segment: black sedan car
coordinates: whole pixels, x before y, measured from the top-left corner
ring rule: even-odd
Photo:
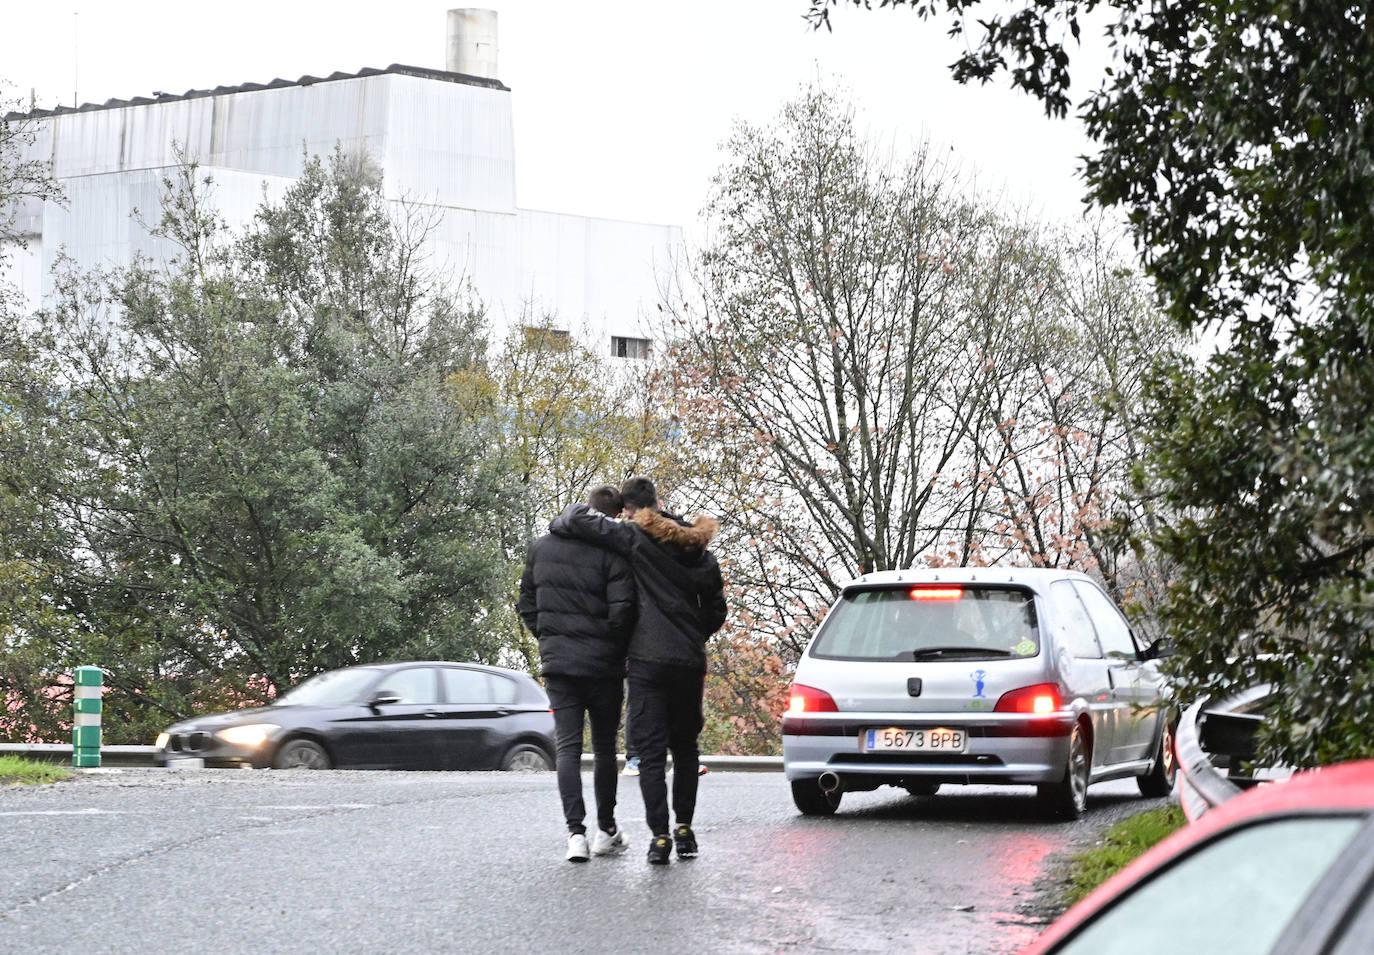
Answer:
[[[280,697],[270,706],[194,718],[171,726],[158,737],[156,759],[160,765],[176,767],[227,766],[318,769],[338,768],[428,770],[548,770],[554,766],[553,720],[544,690],[527,675],[498,667],[440,662],[408,662],[354,667],[319,674]]]

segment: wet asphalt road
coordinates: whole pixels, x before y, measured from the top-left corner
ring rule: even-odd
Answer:
[[[628,855],[575,866],[562,860],[564,841],[552,774],[468,774],[123,770],[83,776],[61,786],[0,788],[0,952],[367,952],[655,952],[903,951],[933,955],[1011,952],[1035,935],[1039,923],[1020,913],[1051,854],[1091,838],[1114,820],[1157,802],[1138,799],[1131,781],[1095,786],[1089,817],[1072,825],[1044,821],[1025,790],[960,789],[922,800],[891,789],[847,796],[839,816],[815,821],[796,815],[782,775],[714,773],[703,780],[697,825],[702,857],[652,869],[642,858],[647,842],[637,788],[622,779],[620,821],[634,841]]]

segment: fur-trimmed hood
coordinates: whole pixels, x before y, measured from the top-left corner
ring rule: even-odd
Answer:
[[[717,520],[707,515],[699,515],[688,526],[671,515],[641,507],[630,519],[653,538],[688,550],[705,551],[718,532],[719,525]]]

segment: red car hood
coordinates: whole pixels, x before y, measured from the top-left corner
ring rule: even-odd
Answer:
[[[1285,781],[1262,785],[1230,800],[1164,840],[1107,881],[1063,915],[1033,942],[1022,950],[1021,955],[1042,955],[1139,881],[1171,859],[1222,830],[1256,817],[1289,815],[1294,813],[1348,809],[1374,810],[1374,760],[1364,760],[1298,773]]]

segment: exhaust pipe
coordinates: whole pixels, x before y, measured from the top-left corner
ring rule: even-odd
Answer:
[[[836,773],[828,771],[819,776],[818,782],[820,789],[827,795],[832,795],[837,792],[842,791],[842,780]]]

